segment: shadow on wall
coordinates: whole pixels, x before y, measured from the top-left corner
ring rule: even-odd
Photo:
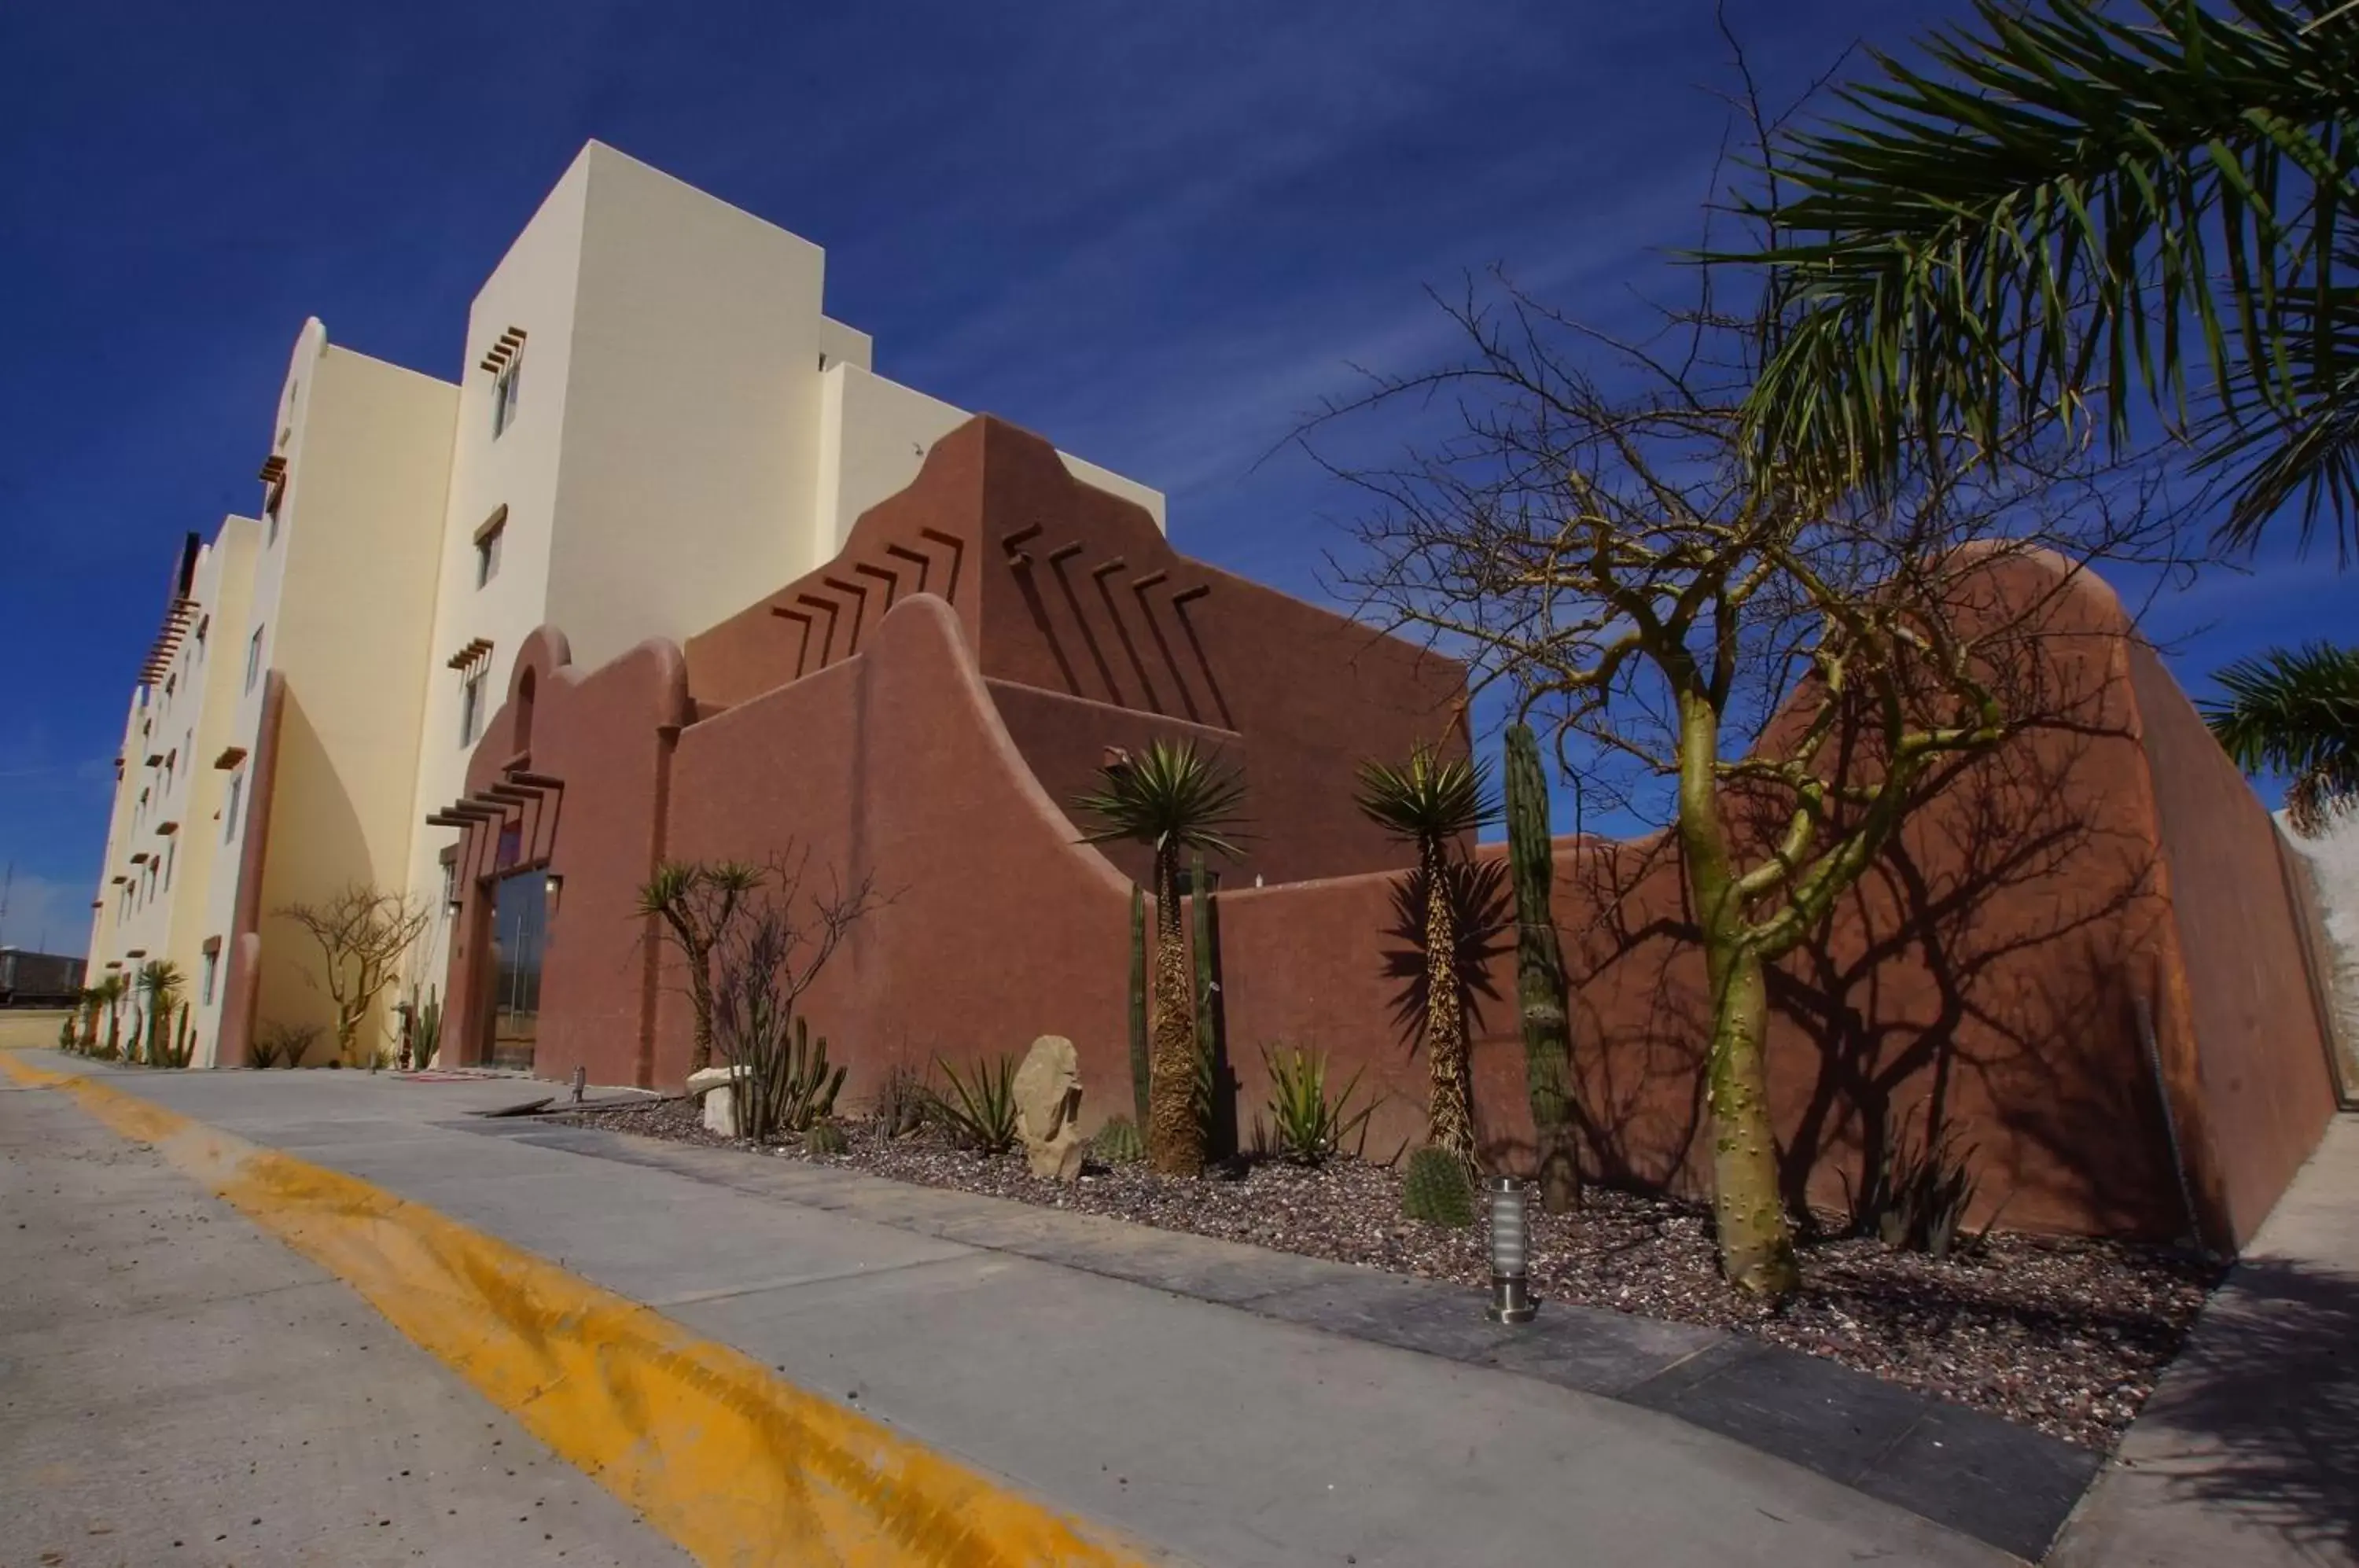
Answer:
[[[320,901],[349,884],[371,880],[371,869],[360,820],[316,726],[291,686],[285,692],[277,735],[277,754],[266,817],[270,850],[263,865],[259,907],[260,980],[254,1028],[275,1024],[319,1027],[323,1040],[333,1039],[334,1007],[320,976],[321,952],[302,928],[277,912],[290,903]],[[382,997],[364,1028],[364,1038],[389,1039],[391,997]],[[315,1059],[325,1061],[324,1046]]]

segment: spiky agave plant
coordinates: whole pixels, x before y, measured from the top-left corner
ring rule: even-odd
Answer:
[[[1417,846],[1425,896],[1426,1003],[1424,1033],[1430,1066],[1429,1143],[1471,1161],[1474,1154],[1471,1083],[1463,999],[1458,960],[1460,935],[1451,891],[1451,861],[1456,842],[1498,814],[1486,766],[1466,757],[1446,757],[1432,744],[1420,744],[1400,768],[1373,760],[1361,764],[1355,803],[1367,817],[1396,836]]]
[[[2276,772],[2290,779],[2285,800],[2289,823],[2303,836],[2316,836],[2339,814],[2359,808],[2359,648],[2314,642],[2295,649],[2273,648],[2225,667],[2214,676],[2226,696],[2201,703],[2205,723],[2234,761],[2246,772]]]
[[[1096,785],[1071,803],[1094,826],[1083,836],[1086,843],[1139,842],[1152,849],[1157,925],[1150,1029],[1148,1157],[1155,1170],[1181,1175],[1200,1172],[1205,1160],[1206,1133],[1195,1094],[1196,1048],[1190,963],[1182,932],[1179,870],[1182,855],[1200,851],[1238,856],[1234,838],[1241,821],[1245,790],[1240,773],[1216,757],[1198,753],[1192,742],[1157,740],[1137,755],[1119,757],[1100,768]]]
[[[178,965],[171,961],[158,959],[142,964],[136,983],[146,1018],[146,1037],[142,1060],[148,1065],[162,1065],[168,1054],[169,1022],[179,1004],[185,981]]]

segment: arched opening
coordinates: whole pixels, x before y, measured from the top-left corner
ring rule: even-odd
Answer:
[[[515,700],[514,748],[519,752],[528,749],[531,744],[536,687],[536,672],[528,668],[519,681]]]

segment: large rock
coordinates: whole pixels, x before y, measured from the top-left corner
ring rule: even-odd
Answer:
[[[1044,1036],[1036,1040],[1017,1071],[1013,1085],[1019,1127],[1032,1175],[1068,1183],[1078,1180],[1089,1147],[1075,1127],[1082,1094],[1075,1046],[1064,1037]]]
[[[734,1101],[735,1082],[750,1074],[750,1067],[741,1066],[712,1066],[690,1074],[685,1084],[690,1094],[701,1096],[702,1124],[706,1129],[726,1137],[736,1137]]]

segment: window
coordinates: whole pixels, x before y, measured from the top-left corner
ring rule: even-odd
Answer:
[[[161,887],[164,891],[169,890],[173,867],[176,862],[177,837],[168,842],[161,881]]]
[[[477,531],[474,538],[475,558],[475,585],[479,589],[486,585],[498,573],[507,511],[503,504]]]
[[[472,746],[478,736],[483,720],[484,670],[480,667],[464,676],[461,721],[461,745]]]
[[[496,440],[515,419],[519,397],[521,357],[520,353],[507,361],[498,373],[495,389],[494,435]]]
[[[250,638],[245,680],[245,689],[248,693],[254,690],[261,670],[263,639],[265,628],[257,626]]]
[[[210,1006],[213,1000],[218,963],[218,939],[209,939],[202,951],[201,958],[200,1005]]]
[[[200,619],[194,630],[194,646],[191,660],[191,666],[201,665],[205,655],[211,618],[207,615]]]
[[[239,819],[243,798],[243,768],[232,773],[224,811],[224,824],[223,844],[234,842],[239,830]]]

